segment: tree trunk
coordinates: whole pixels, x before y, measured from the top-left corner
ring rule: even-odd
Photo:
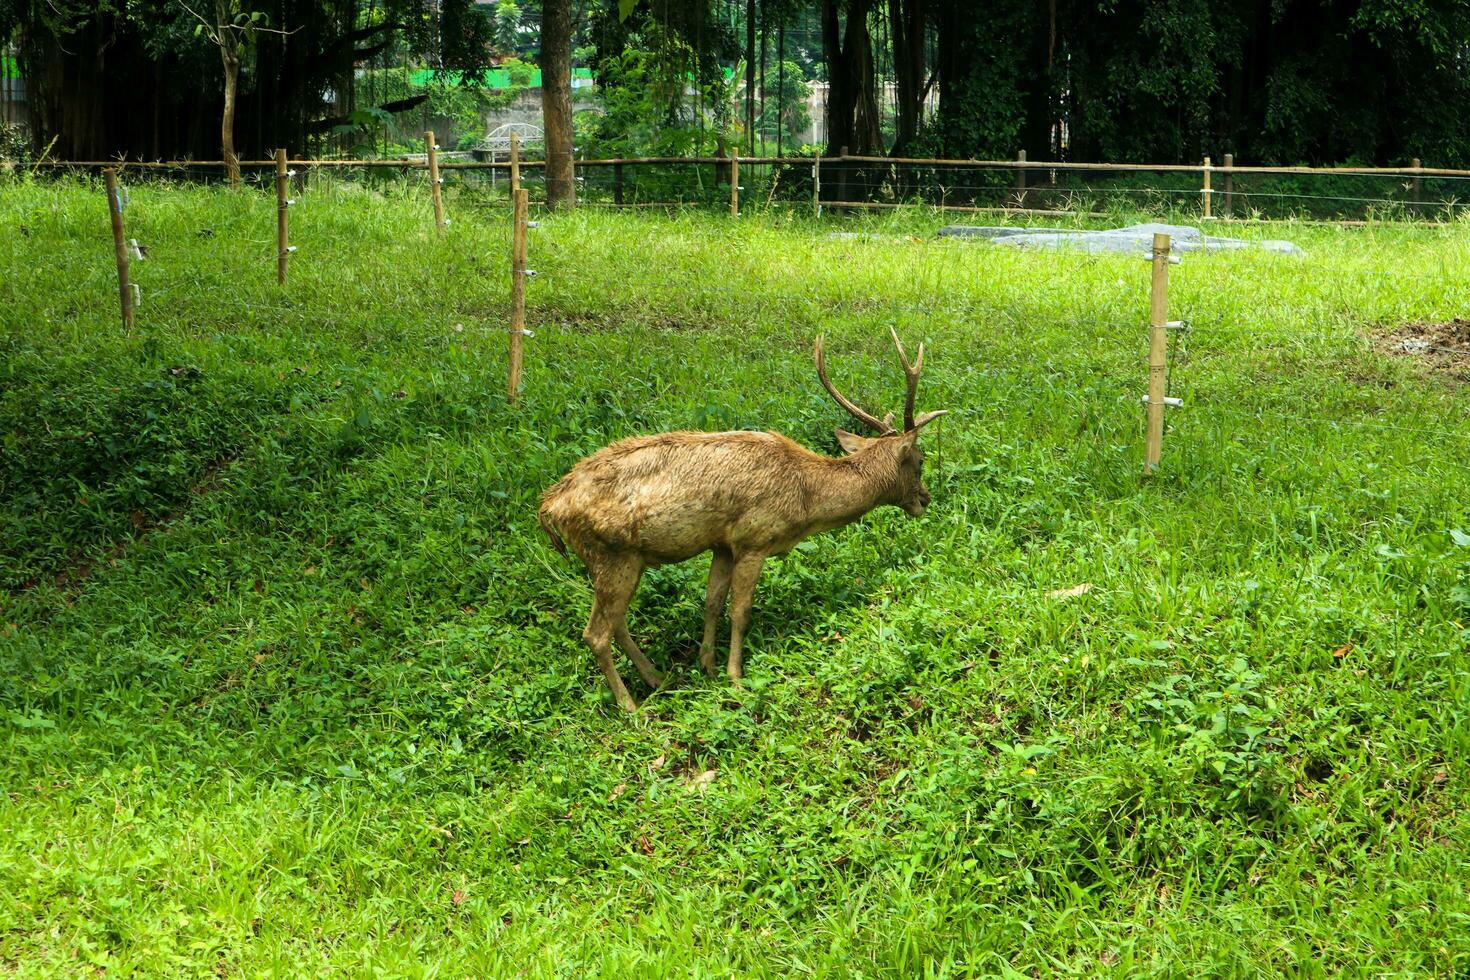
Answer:
[[[755,127],[756,123],[755,102],[755,87],[756,59],[755,50],[756,28],[756,0],[747,0],[746,26],[747,30],[746,51],[746,83],[745,88],[746,110],[745,114],[746,120],[748,151],[751,155],[755,155]]]
[[[221,124],[221,136],[222,158],[225,163],[230,187],[238,187],[240,182],[238,158],[235,151],[234,130],[240,60],[240,41],[237,30],[233,27],[227,0],[215,0],[217,40],[222,58],[224,77],[224,97]]]
[[[823,38],[829,78],[827,155],[836,155],[844,145],[855,155],[871,155],[881,151],[882,145],[872,46],[867,20],[872,0],[850,0],[847,9],[845,29],[839,30],[837,0],[823,0]]]
[[[576,193],[574,177],[571,90],[571,52],[572,30],[570,0],[544,0],[542,5],[541,64],[543,84],[543,117],[546,158],[546,187],[548,208],[554,209],[575,207]]]
[[[221,141],[223,157],[230,186],[238,188],[240,181],[240,170],[234,142],[234,123],[240,58],[234,51],[222,46],[221,50],[224,68],[224,99],[221,126]]]
[[[925,37],[927,0],[889,0],[889,17],[897,101],[897,125],[893,156],[904,156],[918,135],[925,90]]]

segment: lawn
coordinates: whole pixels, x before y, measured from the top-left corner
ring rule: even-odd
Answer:
[[[451,228],[438,239],[422,184],[313,183],[293,210],[291,282],[276,287],[271,193],[150,184],[132,187],[127,233],[146,246],[137,329],[122,331],[104,196],[95,184],[0,183],[0,972],[17,974],[409,976],[1463,974],[1470,970],[1470,814],[1470,391],[1452,356],[1397,356],[1373,338],[1407,323],[1449,321],[1470,308],[1470,225],[1233,225],[1229,234],[1297,241],[1306,258],[1254,252],[1191,255],[1172,269],[1171,315],[1191,323],[1176,349],[1162,471],[1141,479],[1149,266],[1140,257],[1023,252],[935,238],[936,216],[581,212],[544,217],[532,234],[524,399],[505,402],[509,237],[505,207],[450,190]],[[832,427],[848,421],[817,384],[810,345],[823,332],[835,382],[865,404],[896,409],[903,386],[887,328],[928,349],[918,408],[952,410],[924,433],[933,506],[918,520],[890,508],[766,564],[740,690],[696,668],[707,558],[647,574],[629,617],[633,634],[672,681],[652,696],[623,665],[641,712],[618,712],[581,636],[591,596],[579,566],[552,551],[534,517],[540,493],[580,457],[621,436],[673,429],[769,428],[836,455]]]

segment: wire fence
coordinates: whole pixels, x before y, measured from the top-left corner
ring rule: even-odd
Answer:
[[[1283,219],[1338,221],[1452,219],[1470,205],[1470,170],[1420,167],[1289,167],[1094,163],[838,156],[834,157],[735,157],[686,157],[652,157],[576,160],[575,167],[579,204],[650,208],[717,207],[756,208],[780,205],[831,214],[918,206],[957,212],[1113,216],[1123,213],[1193,214],[1219,220]],[[482,161],[441,158],[438,166],[446,187],[489,199],[508,195],[512,167],[535,203],[545,200],[544,160]],[[57,174],[111,167],[135,179],[140,175],[209,182],[226,180],[223,161],[52,161],[7,165],[12,170]],[[422,158],[376,160],[333,159],[289,161],[301,180],[322,172],[368,182],[398,180],[429,168]],[[243,160],[238,162],[244,181],[272,180],[275,160]]]
[[[874,170],[865,184],[856,180],[862,172],[835,170],[830,160],[778,158],[665,158],[657,159],[578,161],[580,202],[625,207],[731,207],[731,178],[736,179],[735,205],[749,207],[752,201],[797,203],[821,211],[858,209],[864,202],[828,199],[828,191],[848,197],[892,194],[899,163],[885,162],[887,179]],[[1314,416],[1243,404],[1234,395],[1221,401],[1204,389],[1187,391],[1186,413],[1216,414],[1259,424],[1270,421],[1442,439],[1457,445],[1470,441],[1470,429],[1462,425],[1406,424],[1367,417]],[[1191,357],[1210,350],[1199,344],[1233,340],[1268,345],[1291,343],[1354,344],[1364,340],[1350,331],[1270,331],[1221,323],[1201,323],[1170,337],[1166,398],[1175,398],[1176,382],[1195,388]],[[1080,193],[1049,184],[1016,186],[1018,175],[1047,169],[1043,163],[1005,168],[1001,163],[964,161],[942,172],[951,184],[911,185],[917,195],[940,188],[948,199],[979,200],[979,192],[1000,194],[997,210],[1021,211],[1018,205],[1039,200],[1031,195]],[[111,166],[131,177],[223,181],[223,163],[182,161],[150,164],[90,162],[34,165],[32,171],[64,174]],[[399,161],[289,161],[296,180],[327,171],[357,180],[427,180],[427,163]],[[438,165],[450,184],[490,206],[508,201],[511,164],[444,161]],[[1430,171],[1397,169],[1316,171],[1310,168],[1244,168],[1245,176],[1303,179],[1429,180]],[[1143,385],[1144,370],[1123,348],[1117,351],[1128,363],[1069,363],[1059,373],[1092,382],[1104,377],[1125,393]],[[1386,281],[1443,289],[1451,274],[1393,272],[1366,267],[1330,269],[1333,284],[1340,288]],[[1418,202],[1372,197],[1368,203],[1392,202],[1397,209],[1376,216],[1412,221],[1421,212],[1406,204],[1454,209],[1458,202],[1430,203],[1421,183]],[[606,289],[606,281],[586,271],[543,267],[543,284],[572,280],[590,289]],[[275,180],[277,161],[241,161],[242,179],[265,188]],[[517,166],[520,184],[544,191],[543,162],[528,159]],[[947,306],[894,300],[883,304],[885,316],[904,311],[932,314]],[[997,373],[1033,378],[1059,366],[1031,363],[1001,366]],[[1171,165],[1156,169],[1167,180],[1191,179],[1217,171]],[[1413,352],[1430,351],[1452,358],[1470,357],[1470,349],[1417,341]],[[1005,186],[955,181],[966,172],[1007,174]],[[1112,188],[1126,193],[1199,195],[1200,189],[1127,187]],[[1132,180],[1144,168],[1112,166],[1098,172]],[[866,300],[855,299],[826,313],[865,312]],[[1433,171],[1434,180],[1470,181],[1470,173]],[[1123,335],[1141,316],[1107,326],[1108,336]],[[919,200],[867,201],[867,206],[935,205]],[[1361,198],[1316,194],[1315,199],[1363,203]],[[1079,171],[1078,165],[1057,166],[1058,173]],[[1409,194],[1415,190],[1413,182],[1394,185]],[[851,158],[854,163],[878,165],[873,159]],[[1028,208],[1021,213],[1047,213],[1047,209]],[[284,305],[281,312],[300,312]]]

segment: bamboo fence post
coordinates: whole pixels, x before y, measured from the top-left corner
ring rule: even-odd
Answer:
[[[510,173],[512,202],[514,199],[514,195],[520,188],[519,147],[519,134],[513,131],[510,135]]]
[[[613,165],[614,172],[613,177],[613,185],[614,203],[621,206],[624,202],[623,183],[623,164],[619,162]]]
[[[1024,209],[1026,205],[1026,169],[1018,166],[1016,176],[1016,194],[1017,206]],[[1027,157],[1025,149],[1018,151],[1017,161],[1025,164]]]
[[[819,149],[814,157],[812,166],[813,188],[812,196],[814,216],[819,218],[821,214],[820,192],[821,188],[821,153]]]
[[[732,149],[730,161],[730,216],[739,217],[739,160],[738,155]]]
[[[437,152],[438,148],[435,142],[435,136],[432,130],[427,130],[425,134],[427,157],[431,187],[431,194],[435,217],[436,229],[441,235],[446,223],[442,198],[442,179],[439,172]]]
[[[850,165],[846,161],[849,151],[848,146],[841,146],[839,153],[839,161],[837,172],[837,201],[848,201],[848,172]],[[841,213],[845,213],[845,209],[834,209]]]
[[[511,316],[507,397],[512,405],[517,399],[521,383],[523,338],[526,334],[525,321],[525,284],[526,280],[528,191],[516,188],[513,192],[513,219]]]
[[[1421,203],[1421,177],[1416,173],[1412,179],[1412,195],[1413,201],[1416,207]],[[1415,171],[1422,169],[1422,162],[1420,158],[1413,158],[1411,161],[1411,168]]]
[[[1223,189],[1224,193],[1222,211],[1224,217],[1228,218],[1233,215],[1233,176],[1231,172],[1233,165],[1233,153],[1225,153],[1223,159],[1224,166],[1223,183]]]
[[[1149,340],[1146,460],[1144,470],[1145,477],[1158,468],[1161,459],[1167,379],[1167,339],[1168,271],[1171,242],[1170,235],[1156,233],[1153,237]]]
[[[287,280],[289,251],[288,238],[288,213],[289,203],[287,195],[289,179],[286,150],[280,147],[276,152],[276,192],[278,209],[277,230],[278,257],[277,268],[278,285],[285,285]]]
[[[118,276],[120,304],[124,327],[130,329],[134,326],[135,319],[132,287],[129,278],[129,262],[124,234],[121,206],[115,168],[104,168],[104,177],[110,215],[115,251]]]
[[[1207,156],[1203,158],[1202,187],[1201,191],[1203,218],[1208,219],[1212,218],[1211,189],[1211,158]]]

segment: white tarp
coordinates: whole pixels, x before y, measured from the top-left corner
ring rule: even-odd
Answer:
[[[939,236],[984,239],[998,245],[1026,248],[1068,249],[1089,252],[1149,253],[1155,232],[1171,235],[1171,251],[1180,252],[1256,249],[1282,254],[1305,255],[1304,251],[1291,242],[1280,240],[1251,241],[1203,234],[1197,227],[1146,223],[1121,228],[1093,231],[1067,229],[1002,226],[947,226],[938,232]]]

